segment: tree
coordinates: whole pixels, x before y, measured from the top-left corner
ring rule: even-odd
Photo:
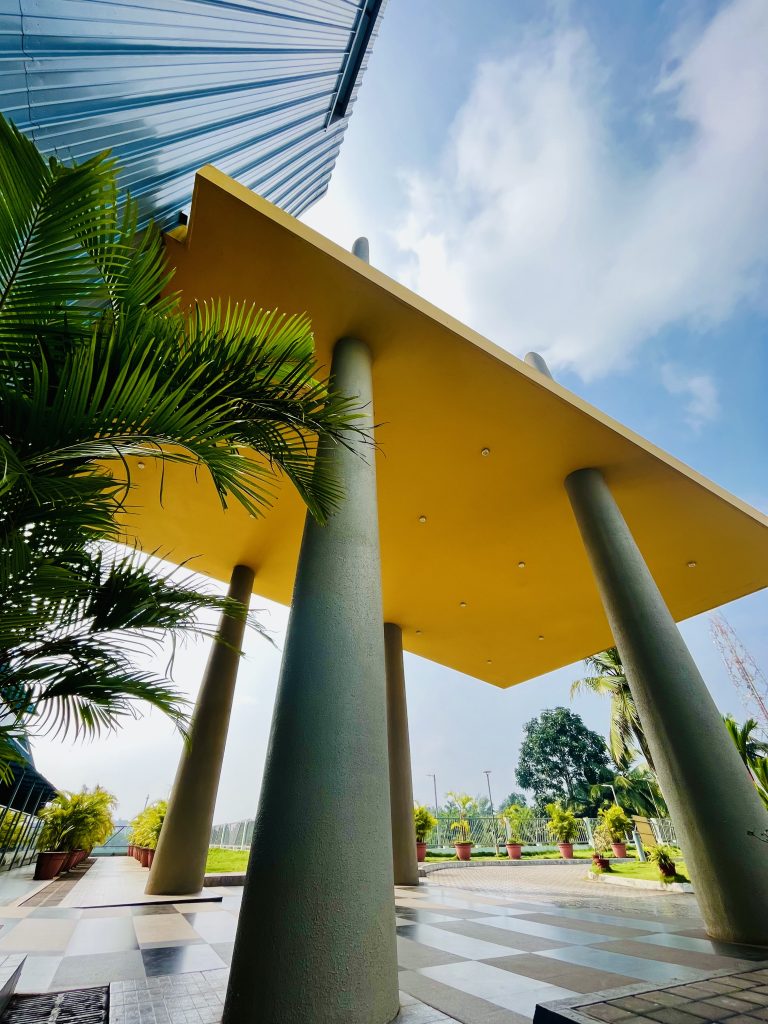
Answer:
[[[597,783],[607,781],[610,777],[607,752],[604,740],[596,733],[586,727],[580,716],[563,707],[543,711],[540,716],[529,721],[524,728],[525,736],[520,749],[516,778],[519,785],[533,791],[538,807],[558,801],[573,806]]]
[[[503,811],[513,806],[527,807],[527,799],[524,794],[516,792],[512,792],[502,801],[499,810]]]
[[[591,674],[572,683],[571,697],[586,690],[609,698],[611,705],[609,738],[608,743],[613,759],[619,764],[625,762],[630,763],[635,754],[631,741],[636,742],[650,768],[654,770],[653,761],[634,700],[624,670],[620,655],[616,647],[612,647],[584,660],[585,667]]]
[[[257,517],[269,509],[280,474],[294,484],[313,515],[322,523],[342,499],[342,488],[319,453],[336,444],[348,445],[359,416],[354,404],[318,380],[310,323],[303,317],[284,317],[243,306],[201,306],[187,313],[167,290],[169,276],[157,231],[138,232],[136,203],[118,195],[115,164],[105,153],[74,167],[42,156],[30,140],[0,117],[0,525],[0,695],[14,715],[1,729],[0,767],[18,754],[8,737],[36,724],[75,734],[113,726],[147,700],[183,723],[185,708],[170,680],[133,670],[126,652],[151,630],[190,630],[206,595],[186,581],[153,575],[139,557],[106,561],[101,544],[120,538],[117,516],[125,512],[132,486],[130,458],[185,463],[212,480],[223,506],[236,501]],[[208,597],[208,607],[223,608],[222,601]],[[230,602],[229,612],[245,615]]]
[[[768,744],[754,737],[753,733],[759,728],[756,720],[750,718],[740,727],[732,715],[728,714],[724,718],[725,725],[735,745],[764,805],[768,808]]]

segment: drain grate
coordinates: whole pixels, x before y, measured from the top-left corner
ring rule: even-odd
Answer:
[[[108,1000],[109,988],[101,987],[33,995],[17,995],[11,999],[5,1011],[0,1018],[0,1024],[106,1024],[108,1016]]]

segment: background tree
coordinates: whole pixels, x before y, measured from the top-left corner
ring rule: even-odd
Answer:
[[[527,807],[528,805],[526,796],[522,793],[516,792],[512,792],[506,796],[500,805],[499,811],[503,811],[512,806]]]
[[[637,744],[650,768],[654,770],[653,761],[634,700],[626,676],[617,647],[612,647],[600,653],[585,659],[584,666],[591,674],[573,682],[571,686],[571,697],[581,692],[588,691],[610,698],[610,727],[608,745],[614,760],[618,763],[630,763],[634,756],[633,742]]]
[[[609,781],[611,776],[605,742],[601,736],[587,728],[580,716],[566,708],[558,707],[543,711],[540,716],[529,721],[524,728],[525,736],[520,749],[516,780],[521,787],[534,791],[537,807],[542,808],[548,803],[559,801],[572,807],[586,799],[590,801],[590,789],[598,783]]]
[[[734,717],[730,714],[724,716],[724,723],[764,804],[768,809],[768,745],[753,734],[759,729],[758,723],[752,717],[746,721],[743,726],[739,726]]]

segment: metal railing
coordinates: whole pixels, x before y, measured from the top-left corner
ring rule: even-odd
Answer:
[[[250,849],[255,823],[254,818],[220,825],[213,825],[209,846],[223,849],[236,850]]]
[[[459,827],[462,820],[467,823],[469,830],[468,838],[476,847],[493,848],[498,843],[505,844],[507,836],[507,826],[503,818],[490,816],[461,818],[457,817],[440,817],[437,824],[427,838],[427,846],[434,848],[451,848],[456,841],[465,838],[466,827]],[[557,842],[547,828],[549,818],[543,817],[534,819],[526,824],[522,830],[523,845],[528,846],[555,847]],[[592,827],[595,823],[594,819],[579,819],[579,832],[575,841],[575,845],[590,845],[592,840]]]
[[[0,810],[0,871],[9,871],[13,868],[23,866],[35,859],[37,851],[37,840],[43,825],[42,820],[36,815],[13,810],[3,806]]]
[[[213,826],[209,846],[223,849],[238,850],[250,849],[255,823],[254,818]],[[468,823],[469,831],[468,839],[477,847],[491,849],[497,844],[504,845],[507,835],[507,824],[502,817],[483,816],[464,819]],[[437,824],[427,838],[427,845],[431,848],[451,848],[456,841],[462,839],[464,830],[453,826],[461,821],[458,817],[440,817]],[[544,817],[534,819],[522,828],[523,846],[553,848],[558,844],[547,827],[549,819]],[[650,822],[658,842],[677,846],[677,839],[671,819],[652,818]],[[576,846],[591,846],[593,831],[599,820],[592,818],[579,818],[579,833],[574,841]]]

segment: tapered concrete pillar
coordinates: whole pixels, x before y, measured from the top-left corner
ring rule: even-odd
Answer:
[[[399,1012],[393,893],[386,716],[386,691],[374,451],[351,435],[352,452],[341,446],[324,446],[321,454],[339,474],[346,494],[341,507],[324,527],[307,517],[301,548],[271,732],[224,1013],[226,1024],[386,1024]],[[339,391],[359,399],[369,433],[373,424],[371,356],[365,343],[345,338],[335,346],[331,372]]]
[[[768,828],[768,817],[718,711],[600,471],[586,468],[569,475],[565,484],[591,562],[604,605],[688,867],[709,935],[731,942],[768,944],[768,848],[747,834]],[[665,528],[661,509],[658,529]]]
[[[149,895],[183,894],[197,892],[202,889],[216,799],[227,736],[245,626],[245,620],[222,615],[217,636],[213,643],[193,715],[188,744],[183,748],[158,846],[149,875],[145,891]],[[255,573],[248,566],[238,565],[233,571],[227,596],[249,605]]]
[[[396,885],[418,885],[418,869],[413,811],[413,795],[401,626],[391,623],[384,624],[387,684],[387,709],[390,793],[394,879]]]

